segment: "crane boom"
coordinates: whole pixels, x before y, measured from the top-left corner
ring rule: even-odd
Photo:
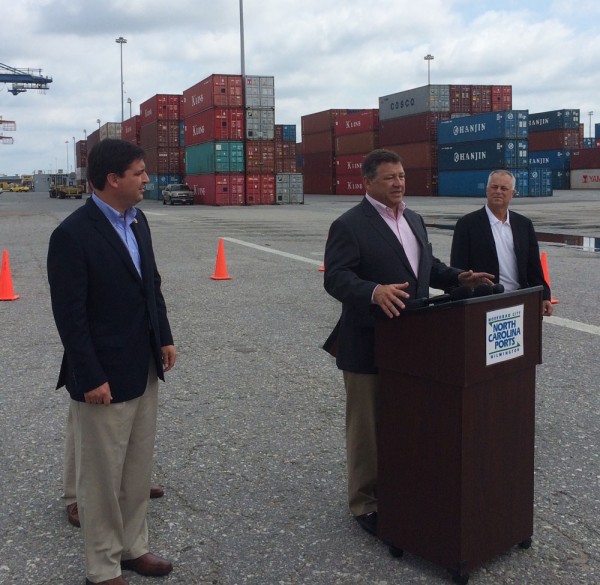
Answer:
[[[41,75],[41,69],[19,69],[0,63],[0,83],[12,83],[12,88],[7,90],[15,96],[30,89],[47,90],[49,83],[52,83],[52,78]]]

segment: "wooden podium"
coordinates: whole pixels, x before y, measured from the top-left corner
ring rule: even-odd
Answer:
[[[406,312],[396,319],[379,318],[376,324],[376,356],[381,380],[378,426],[378,534],[396,557],[407,551],[447,568],[457,583],[467,583],[472,569],[518,544],[525,548],[530,547],[533,530],[535,388],[536,365],[541,363],[542,286],[519,291],[469,299]]]

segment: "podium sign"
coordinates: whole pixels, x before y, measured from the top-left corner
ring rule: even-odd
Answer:
[[[380,379],[378,427],[378,536],[396,552],[405,550],[445,567],[465,583],[471,569],[504,552],[515,544],[529,545],[533,531],[535,392],[535,368],[541,361],[541,325],[542,287],[464,300],[403,313],[398,319],[378,319],[376,326],[376,356]]]

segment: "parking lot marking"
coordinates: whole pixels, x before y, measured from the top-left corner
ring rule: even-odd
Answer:
[[[227,237],[223,237],[222,239],[229,242],[241,245],[262,251],[267,252],[278,255],[288,258],[319,266],[323,265],[321,260],[316,260],[285,252],[274,249],[269,247],[263,246],[240,240],[232,238]]]
[[[319,266],[322,266],[322,261],[312,259],[289,253],[282,251],[233,238],[223,237],[223,240],[265,252],[282,256],[288,258]],[[546,323],[576,330],[578,331],[600,336],[600,327],[579,322],[559,317],[553,316],[545,319]]]
[[[600,335],[600,327],[598,326],[582,323],[559,317],[553,316],[544,319],[544,322],[548,323],[552,325],[556,325],[560,326],[595,335]]]

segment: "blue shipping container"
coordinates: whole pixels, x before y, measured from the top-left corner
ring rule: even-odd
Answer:
[[[580,109],[564,109],[538,113],[530,113],[528,121],[529,132],[539,132],[552,130],[571,129],[579,129],[580,121]]]
[[[561,170],[551,169],[552,177],[552,186],[553,190],[570,190],[570,171],[566,170]]]
[[[596,139],[600,139],[600,123],[596,123],[595,126],[595,137]]]
[[[290,141],[296,142],[296,125],[285,124],[282,128],[282,140],[287,142]]]
[[[548,168],[529,169],[528,194],[531,197],[548,196],[552,196],[552,171]]]
[[[528,154],[528,140],[499,140],[497,141],[481,141],[438,146],[438,165],[440,170],[460,170],[502,168],[525,168],[529,165]]]
[[[514,139],[526,139],[528,135],[528,110],[512,110],[511,111],[489,112],[481,114],[466,116],[440,122],[438,128],[438,144],[450,144],[483,140]]]
[[[442,171],[438,173],[438,196],[466,197],[485,197],[486,193],[487,182],[490,174],[494,169],[486,169],[484,170]],[[506,169],[511,171],[515,175],[516,181],[516,196],[528,196],[529,192],[528,186],[529,174],[526,169]]]
[[[546,167],[552,169],[556,169],[565,170],[570,168],[570,160],[571,150],[547,150],[545,151],[529,151],[529,164],[530,168]]]
[[[166,175],[162,174],[160,175],[149,175],[149,183],[147,183],[144,195],[144,199],[160,200],[162,195],[162,191],[167,184],[174,183],[181,183],[182,179],[180,175]]]

